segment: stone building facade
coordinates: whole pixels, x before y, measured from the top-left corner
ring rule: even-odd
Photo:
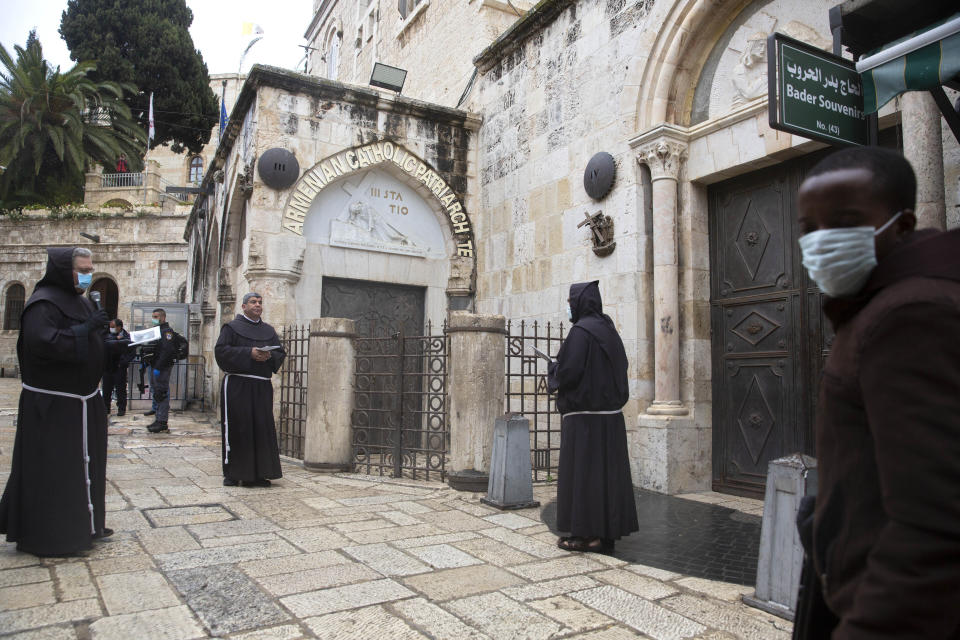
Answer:
[[[180,204],[192,203],[195,199],[194,194],[178,193],[167,193],[167,187],[199,187],[219,144],[219,114],[210,121],[211,131],[210,140],[199,153],[193,154],[188,152],[174,153],[168,144],[149,149],[140,171],[118,174],[115,166],[94,166],[87,172],[84,190],[84,207],[98,211],[102,206],[133,208],[148,206],[164,207],[167,212],[172,211]],[[228,113],[236,101],[237,96],[245,78],[241,73],[210,74],[210,87],[224,104]],[[177,120],[178,114],[158,112],[154,116],[157,122]]]
[[[0,250],[0,316],[5,321],[0,336],[0,365],[7,376],[17,373],[16,346],[20,308],[46,270],[46,247],[83,246],[92,250],[95,269],[91,289],[101,291],[104,308],[130,324],[130,304],[134,302],[183,302],[186,296],[187,258],[188,247],[182,236],[188,213],[188,208],[180,207],[167,214],[158,208],[146,208],[128,212],[112,209],[65,214],[45,210],[27,211],[21,216],[0,218],[0,233],[6,239]],[[99,237],[99,243],[95,243],[81,233]]]
[[[521,3],[409,1],[402,16],[396,3],[347,3],[322,0],[307,33],[314,45],[310,76],[259,67],[250,73],[207,177],[217,194],[194,207],[187,228],[191,259],[188,299],[202,304],[206,349],[210,349],[219,323],[237,311],[244,290],[262,290],[271,323],[307,322],[366,295],[394,305],[388,287],[415,286],[424,289],[421,320],[461,308],[516,320],[562,321],[569,284],[598,278],[606,306],[624,338],[630,362],[631,400],[625,409],[634,482],[643,487],[670,493],[709,488],[753,494],[763,485],[768,460],[796,451],[813,452],[811,420],[817,375],[832,336],[819,311],[819,295],[800,266],[794,194],[803,175],[826,145],[770,128],[767,115],[765,38],[774,31],[829,49],[828,11],[836,0],[542,0],[518,18],[504,10]],[[881,142],[901,148],[919,170],[921,226],[956,227],[958,221],[958,145],[924,96],[906,94],[880,111]],[[599,151],[612,156],[617,174],[609,193],[592,199],[585,188],[585,167]],[[281,186],[268,186],[257,163],[269,149],[286,150],[297,160],[296,175]],[[402,96],[365,87],[373,58],[410,71]],[[601,213],[611,218],[616,245],[612,252],[596,252],[584,217]]]

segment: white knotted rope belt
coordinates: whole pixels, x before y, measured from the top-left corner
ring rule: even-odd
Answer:
[[[228,387],[228,382],[230,377],[242,377],[271,382],[271,378],[248,374],[228,373],[224,379],[224,389],[223,393],[224,401],[224,443],[225,451],[224,464],[229,464],[229,454],[230,450],[229,439],[229,424]]]
[[[580,415],[613,415],[622,413],[622,409],[615,410],[591,411],[579,411],[566,413],[561,415],[561,421],[565,418],[569,416]]]
[[[88,449],[88,421],[87,402],[94,397],[100,395],[100,389],[97,389],[93,392],[85,396],[77,394],[43,389],[31,386],[24,383],[22,387],[33,392],[76,399],[81,401],[83,407],[82,420],[82,436],[85,480],[86,484],[87,502],[88,509],[90,516],[91,534],[96,535],[94,516],[94,507],[91,496],[91,482],[89,472],[89,465],[90,459]]]

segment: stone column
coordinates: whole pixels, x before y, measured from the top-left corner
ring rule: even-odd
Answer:
[[[650,168],[652,179],[654,294],[654,342],[655,350],[654,399],[646,413],[656,415],[685,415],[689,413],[680,400],[679,280],[678,239],[678,177],[681,164],[686,154],[686,143],[670,138],[661,138],[638,148],[638,161]]]
[[[904,155],[913,167],[917,178],[917,202],[915,212],[917,219],[917,228],[933,228],[945,230],[946,226],[943,155],[941,123],[941,114],[932,96],[927,91],[908,91],[901,96]]]
[[[314,471],[344,471],[352,469],[351,427],[354,404],[353,378],[354,374],[354,349],[353,340],[356,336],[354,320],[338,318],[318,318],[311,320],[308,370],[307,419],[304,437],[304,468]]]
[[[450,337],[448,361],[448,381],[450,449],[446,464],[449,485],[455,489],[485,491],[487,487],[493,434],[496,419],[504,414],[505,398],[505,317],[498,315],[473,314],[465,311],[453,311],[450,315],[448,330]]]

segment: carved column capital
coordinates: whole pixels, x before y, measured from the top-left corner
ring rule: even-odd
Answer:
[[[648,166],[653,180],[667,179],[678,180],[681,167],[687,155],[687,144],[678,140],[667,138],[662,138],[646,144],[636,149],[637,161]]]

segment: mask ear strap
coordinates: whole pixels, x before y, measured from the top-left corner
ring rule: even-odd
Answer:
[[[903,210],[896,213],[890,220],[875,231],[874,235],[877,236],[883,233],[887,229],[903,214]]]

